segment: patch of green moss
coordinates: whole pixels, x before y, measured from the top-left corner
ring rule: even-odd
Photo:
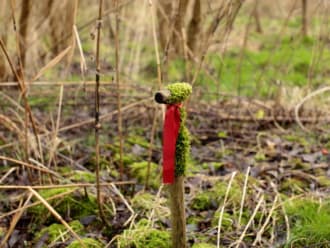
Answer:
[[[89,238],[83,238],[82,241],[87,248],[102,248],[105,246],[101,242],[95,239]],[[78,240],[74,240],[67,248],[81,248],[81,245],[79,241]]]
[[[321,185],[319,186],[328,187],[330,186],[330,178],[328,176],[322,175],[317,177],[318,183]]]
[[[139,183],[144,184],[145,184],[147,176],[148,168],[148,163],[147,161],[143,161],[141,162],[137,162],[133,163],[129,166],[130,172],[131,175],[138,180]],[[160,175],[159,171],[160,169],[158,165],[152,162],[151,161],[150,166],[149,185],[154,188],[158,188],[159,187],[161,182]]]
[[[138,135],[131,135],[133,136],[130,136],[126,139],[127,143],[128,143],[132,145],[137,144],[144,148],[148,149],[150,144],[150,142],[143,137]]]
[[[228,182],[224,181],[220,181],[215,183],[212,187],[206,191],[201,191],[196,194],[192,201],[191,206],[193,209],[200,210],[207,210],[212,208],[215,209],[219,207],[225,196],[226,190],[227,192]],[[239,205],[241,200],[244,178],[245,175],[239,173],[234,180],[231,187],[230,192],[228,196],[227,203],[231,206],[235,207]],[[252,177],[249,178],[252,180]]]
[[[254,159],[256,160],[254,161],[261,162],[266,160],[266,156],[263,152],[259,151],[255,154]]]
[[[48,235],[48,240],[47,238],[46,244],[49,244],[61,238],[65,239],[69,238],[71,234],[68,230],[64,225],[56,223],[44,228],[36,235],[35,242],[37,242],[40,238],[46,234]],[[84,234],[84,228],[82,224],[78,221],[76,220],[69,223],[70,227],[74,230],[73,231],[80,235]]]
[[[75,170],[72,175],[68,178],[73,181],[80,182],[94,183],[96,182],[96,178],[95,174],[90,172],[86,171]]]
[[[233,230],[233,226],[236,216],[233,216],[233,215],[226,212],[223,213],[221,228],[222,226],[222,229],[228,231]],[[216,211],[212,219],[211,223],[212,227],[217,227],[218,225],[220,213],[220,211]]]
[[[191,206],[192,209],[199,210],[208,210],[208,209],[216,207],[215,205],[214,207],[214,203],[217,203],[216,198],[216,194],[212,191],[210,192],[201,192],[196,195],[193,200]]]
[[[167,104],[181,103],[182,102],[186,100],[192,92],[192,87],[190,84],[181,82],[176,82],[178,83],[173,83],[168,85],[168,86],[165,88],[171,92],[170,96],[167,100]]]
[[[73,219],[78,219],[85,216],[91,215],[95,215],[97,210],[97,201],[95,196],[91,194],[88,195],[88,197],[83,194],[79,191],[75,191],[74,193],[68,194],[56,199],[50,200],[47,202],[63,217],[67,217]],[[36,221],[40,224],[41,223],[46,223],[54,220],[54,217],[50,214],[48,209],[44,205],[40,204],[32,207],[27,211],[38,217]],[[40,190],[39,193],[44,199],[64,193],[68,192],[72,189],[61,188],[57,189],[50,189]],[[47,219],[45,218],[50,217]]]
[[[148,225],[148,221],[145,219],[141,219],[137,224],[135,228],[126,230],[120,235],[118,236],[117,243],[118,247],[123,248],[131,247],[140,248],[167,248],[171,247],[170,233],[166,231],[158,230],[149,226]]]

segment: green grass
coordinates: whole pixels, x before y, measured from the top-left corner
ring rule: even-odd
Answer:
[[[254,40],[262,39],[259,51],[252,51],[246,50],[242,52],[239,48],[234,48],[227,51],[221,58],[220,54],[209,54],[206,59],[206,63],[212,78],[202,69],[196,83],[200,86],[214,92],[218,89],[222,92],[229,92],[251,97],[257,94],[262,97],[272,97],[278,88],[277,81],[279,81],[285,86],[291,87],[296,86],[306,86],[308,83],[308,76],[310,72],[310,67],[313,63],[312,72],[312,79],[311,86],[316,87],[321,84],[324,83],[329,73],[327,66],[330,62],[330,52],[327,48],[322,50],[322,43],[314,39],[307,37],[303,38],[299,37],[285,37],[278,43],[276,37],[254,34],[251,39]],[[168,72],[170,81],[180,80],[185,77],[185,64],[183,60],[177,60],[170,63]],[[320,48],[316,49],[319,44]]]
[[[289,201],[285,206],[286,211],[291,223],[291,234],[290,241],[287,245],[287,247],[330,247],[330,201],[320,202],[316,200],[310,199],[298,199]]]

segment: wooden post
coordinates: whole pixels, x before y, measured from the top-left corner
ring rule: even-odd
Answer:
[[[164,182],[169,184],[168,188],[169,192],[171,215],[172,239],[172,248],[187,248],[186,239],[186,220],[185,215],[184,192],[184,177],[187,160],[190,147],[190,140],[189,133],[185,125],[185,121],[186,115],[185,110],[181,107],[181,103],[191,94],[192,90],[191,84],[183,83],[175,83],[167,86],[165,90],[160,91],[155,94],[155,101],[161,104],[167,104],[169,111],[173,111],[173,106],[175,109],[175,114],[180,114],[180,125],[177,137],[173,139],[172,130],[166,130],[166,133],[170,132],[170,135],[173,145],[165,148],[174,148],[175,144],[175,152],[170,154],[163,149],[163,166],[165,166],[164,157],[166,153],[168,163],[169,156],[173,160],[175,157],[174,169],[170,175],[173,175],[169,181],[168,177]],[[175,118],[173,119],[165,117],[165,123],[168,123],[169,119],[171,123],[178,123]],[[164,130],[167,127],[164,123]],[[165,134],[164,139],[168,138]],[[170,124],[170,129],[173,127]]]
[[[186,248],[186,220],[185,216],[184,195],[184,176],[180,176],[175,178],[175,182],[169,186],[170,200],[171,217],[172,229],[172,248]]]

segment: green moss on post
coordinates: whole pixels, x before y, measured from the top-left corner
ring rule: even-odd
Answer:
[[[184,101],[189,97],[192,92],[192,88],[190,84],[181,82],[177,82],[169,85],[165,88],[170,92],[170,95],[166,102],[166,104],[171,104],[180,103]]]

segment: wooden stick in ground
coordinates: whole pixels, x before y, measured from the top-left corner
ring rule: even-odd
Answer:
[[[186,244],[186,220],[185,216],[184,193],[184,176],[180,176],[175,178],[174,184],[169,185],[170,203],[171,215],[172,237],[173,248],[183,248],[187,247]]]
[[[181,104],[188,98],[192,91],[191,85],[187,83],[174,83],[167,86],[165,90],[157,92],[155,95],[155,101],[161,104],[166,104],[167,108],[164,121],[163,140],[163,183],[168,184],[170,202],[172,230],[172,248],[186,248],[186,226],[185,209],[184,186],[184,178],[190,147],[189,131],[185,126],[186,113]]]

